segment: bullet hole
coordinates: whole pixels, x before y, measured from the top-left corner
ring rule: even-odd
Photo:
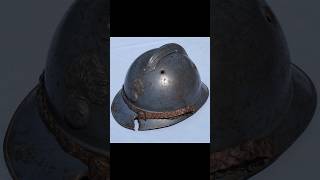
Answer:
[[[270,16],[268,15],[266,15],[266,20],[270,23],[272,23],[272,20]]]
[[[269,7],[265,7],[267,8],[264,8],[264,14],[265,18],[268,23],[273,24],[274,22],[274,16],[270,8]]]

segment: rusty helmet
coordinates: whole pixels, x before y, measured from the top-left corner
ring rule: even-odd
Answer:
[[[134,121],[138,119],[140,131],[161,128],[173,125],[189,117],[199,109],[206,101],[208,97],[208,89],[205,84],[201,82],[199,74],[195,64],[191,60],[182,46],[174,43],[169,43],[158,48],[149,50],[141,55],[133,62],[128,71],[122,88],[117,94],[113,100],[111,108],[115,120],[122,126],[129,129],[134,129]]]
[[[235,180],[246,179],[260,171],[269,165],[289,147],[304,130],[312,118],[316,105],[316,93],[312,82],[302,70],[290,62],[288,47],[279,23],[268,5],[262,0],[217,0],[212,3],[214,10],[213,23],[214,45],[212,50],[213,64],[213,93],[214,101],[213,118],[211,124],[211,179],[220,180]]]
[[[23,101],[14,115],[8,128],[4,148],[6,161],[13,179],[66,179],[86,176],[90,179],[109,179],[109,140],[108,107],[108,81],[107,77],[109,50],[108,43],[109,25],[109,1],[103,0],[77,0],[72,6],[59,26],[53,39],[46,66],[38,84]]]

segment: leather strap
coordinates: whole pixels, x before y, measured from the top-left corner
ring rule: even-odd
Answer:
[[[210,166],[210,175],[214,177],[214,179],[222,179],[226,178],[226,180],[229,175],[240,174],[244,176],[260,170],[272,161],[276,155],[274,151],[274,145],[271,139],[266,137],[264,138],[255,140],[251,140],[235,147],[233,147],[217,152],[211,153],[210,157],[211,161]]]
[[[125,94],[124,90],[122,89],[121,93],[123,98],[125,102],[131,110],[137,113],[135,119],[139,120],[156,119],[171,119],[187,114],[193,113],[197,110],[192,106],[187,106],[177,109],[173,111],[157,112],[155,112],[145,111],[139,108],[132,103],[131,102],[127,97]]]
[[[88,166],[88,171],[86,176],[91,180],[110,180],[109,170],[110,160],[110,154],[106,152],[105,156],[99,155],[85,148],[80,144],[76,142],[65,133],[56,123],[56,117],[52,111],[49,104],[49,100],[47,96],[44,84],[44,79],[43,74],[40,77],[39,84],[37,87],[37,93],[38,105],[39,111],[43,121],[49,130],[55,137],[59,144],[63,149],[64,151],[83,162]]]

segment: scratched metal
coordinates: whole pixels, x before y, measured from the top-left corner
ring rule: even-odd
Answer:
[[[252,140],[243,144],[237,145],[239,146],[229,148],[224,150],[220,152],[215,152],[214,156],[212,156],[210,160],[215,163],[211,163],[211,169],[216,176],[216,177],[223,176],[227,173],[233,172],[238,170],[242,168],[243,169],[247,168],[247,169],[251,168],[252,170],[252,165],[256,166],[256,168],[260,168],[271,162],[275,155],[273,151],[273,145],[272,141],[268,138],[263,138],[265,139]]]
[[[107,108],[107,99],[109,90],[109,86],[107,74],[108,65],[109,49],[108,35],[109,31],[108,27],[109,19],[109,1],[103,0],[97,0],[93,1],[87,0],[77,0],[67,13],[57,29],[51,45],[44,73],[45,87],[51,103],[58,117],[56,122],[67,132],[89,145],[104,151],[108,150],[109,135],[108,130],[109,128]]]
[[[43,83],[43,78],[40,78],[39,84],[37,88],[38,110],[41,116],[42,120],[46,125],[48,129],[56,138],[62,149],[69,154],[76,158],[80,160],[88,166],[88,176],[90,180],[99,180],[103,179],[106,180],[109,176],[110,154],[104,151],[100,153],[98,148],[98,150],[93,152],[93,148],[89,147],[84,143],[80,140],[76,140],[66,132],[62,130],[56,122],[56,117],[49,105],[49,101],[44,89],[45,87]]]
[[[239,158],[237,165],[218,174],[211,167],[211,179],[220,180],[244,180],[257,173],[269,165],[291,145],[307,126],[312,118],[316,105],[316,95],[314,87],[311,81],[303,71],[291,63],[286,40],[280,25],[272,11],[264,0],[217,0],[212,3],[214,10],[212,26],[214,27],[212,32],[215,36],[212,54],[213,70],[213,118],[211,122],[211,156],[223,151],[257,139],[268,138],[272,143],[274,152],[267,164],[255,164],[254,161],[245,163],[247,158]],[[211,164],[215,164],[213,156],[211,157]],[[256,154],[250,154],[252,159]]]
[[[80,161],[82,157],[73,158],[62,151],[64,143],[76,144],[75,149],[65,151],[73,155],[74,150],[81,150],[85,149],[97,155],[106,157],[109,152],[109,132],[108,113],[107,109],[108,105],[107,98],[109,95],[109,84],[107,74],[108,69],[109,45],[109,0],[76,0],[67,12],[57,29],[52,41],[43,75],[44,87],[50,107],[50,111],[55,117],[52,124],[58,127],[60,132],[67,132],[71,140],[69,141],[56,141],[52,138],[61,136],[54,134],[50,135],[47,127],[40,123],[40,119],[36,110],[37,107],[34,101],[34,91],[29,95],[19,108],[13,118],[7,133],[6,144],[6,161],[13,177],[19,179],[70,179],[71,176],[78,176],[85,173],[87,169]],[[88,166],[93,169],[98,167],[99,163],[94,163],[95,159],[91,158],[89,163],[97,166]],[[47,109],[40,106],[41,110],[48,112]],[[103,173],[108,174],[109,170],[105,169]]]
[[[193,113],[197,110],[192,106],[190,106],[182,107],[178,109],[172,111],[158,112],[152,111],[152,112],[140,109],[140,108],[136,106],[127,98],[123,89],[122,88],[121,94],[124,101],[129,108],[133,111],[137,113],[135,119],[139,120],[156,119],[173,119],[179,116],[190,113]]]
[[[114,99],[111,107],[112,113],[118,123],[123,126],[130,129],[134,129],[134,120],[139,119],[139,130],[148,130],[170,126],[182,121],[190,116],[200,108],[208,98],[208,89],[205,84],[202,83],[197,69],[194,64],[180,45],[174,44],[169,44],[156,49],[149,50],[141,55],[133,62],[128,71],[124,83],[123,90],[120,90]],[[185,111],[185,114],[175,117],[150,118],[151,117],[157,117],[156,112],[163,112],[162,116],[169,112],[173,112],[178,109],[182,109],[188,107],[193,107],[193,111],[192,113]],[[133,108],[128,105],[122,97],[123,92],[130,103],[139,108],[140,112],[149,112],[150,117],[143,120],[137,118],[141,113],[135,112]],[[154,56],[162,57],[155,62],[153,60]],[[172,52],[170,48],[176,49],[178,50]],[[152,69],[152,71],[147,69]]]
[[[34,89],[24,100],[20,105],[10,123],[6,136],[4,146],[4,150],[7,166],[13,178],[19,180],[42,179],[54,180],[61,179],[69,179],[87,171],[87,167],[78,160],[64,152],[53,136],[42,121],[39,115],[37,107],[36,92]]]

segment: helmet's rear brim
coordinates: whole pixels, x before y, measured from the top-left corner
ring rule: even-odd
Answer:
[[[136,114],[136,112],[132,111],[127,105],[122,97],[121,92],[123,90],[120,90],[115,97],[113,101],[111,109],[113,117],[117,122],[117,123],[126,128],[133,130],[135,125],[134,122]],[[191,116],[193,114],[186,114],[173,119],[155,119],[139,120],[139,126],[138,130],[141,131],[156,129],[162,128],[166,127],[171,126],[180,122]],[[197,102],[194,104],[196,111],[201,108],[201,107],[206,101],[209,95],[209,91],[206,85],[202,83],[201,86],[201,93],[199,97]]]
[[[274,155],[271,160],[264,164],[253,164],[256,162],[248,163],[242,163],[243,166],[239,167],[234,167],[230,170],[223,171],[222,173],[216,174],[215,173],[211,174],[211,179],[218,180],[238,180],[247,179],[261,171],[267,167],[271,164],[283,153],[290,147],[303,132],[306,128],[310,122],[313,116],[316,106],[317,102],[317,98],[315,88],[312,82],[306,74],[299,68],[295,65],[292,64],[292,76],[293,94],[291,104],[287,114],[278,128],[273,131],[267,138],[272,142]],[[211,155],[215,155],[213,151]]]
[[[6,162],[10,173],[13,179],[25,180],[36,179],[46,179],[51,180],[73,178],[87,172],[87,167],[78,160],[64,152],[54,137],[49,131],[41,119],[38,110],[36,93],[38,88],[36,86],[28,95],[19,106],[14,115],[7,130],[4,145],[4,153]]]

